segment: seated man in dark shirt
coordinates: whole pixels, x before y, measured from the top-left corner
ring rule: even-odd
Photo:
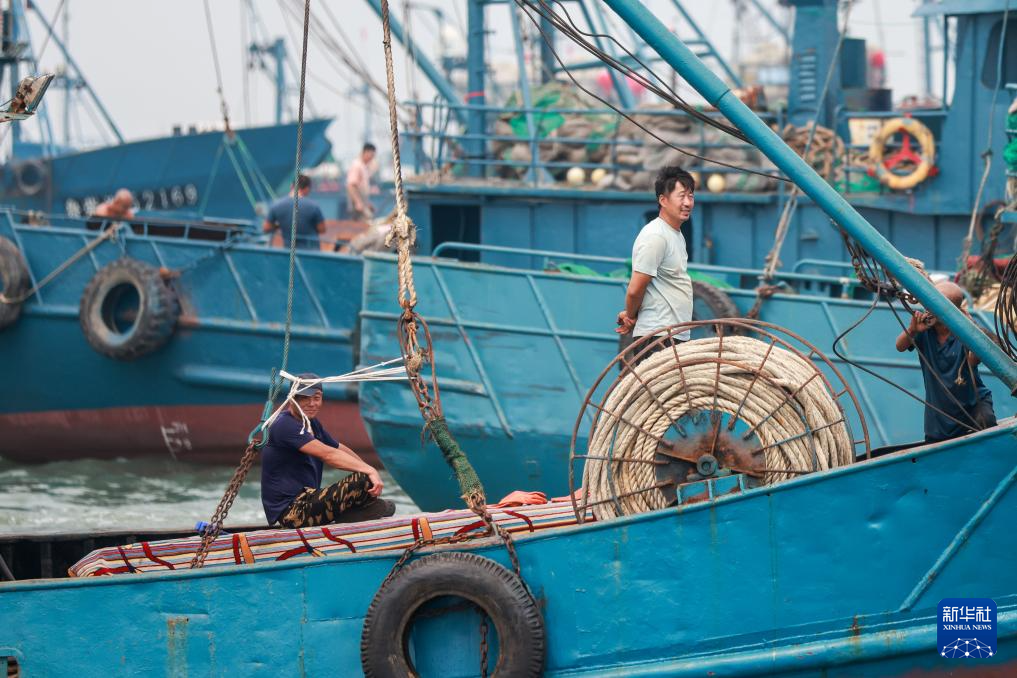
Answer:
[[[296,195],[299,194],[296,231],[296,249],[320,250],[320,235],[326,230],[324,217],[320,208],[316,203],[306,197],[311,192],[311,180],[308,176],[300,174],[289,195],[279,199],[270,206],[263,227],[264,232],[273,233],[277,228],[281,234],[284,247],[289,247],[293,221],[293,206]]]
[[[358,457],[352,450],[336,441],[323,427],[316,417],[322,406],[322,387],[317,384],[300,389],[287,410],[282,412],[269,429],[267,442],[262,451],[262,471],[261,490],[263,506],[269,525],[276,523],[288,528],[309,527],[338,522],[352,522],[390,516],[396,511],[393,503],[379,498],[384,486],[378,471]],[[324,464],[353,473],[329,487],[321,488]],[[310,430],[300,431],[304,426],[300,410],[310,419]],[[301,379],[317,379],[315,374],[301,374]]]
[[[915,312],[909,326],[896,340],[896,347],[899,352],[917,349],[921,355],[920,360],[926,393],[926,403],[924,425],[926,442],[937,442],[954,438],[996,425],[991,393],[985,386],[977,369],[979,359],[965,347],[949,328],[928,312]],[[937,289],[960,309],[965,299],[963,290],[951,281],[936,284]]]

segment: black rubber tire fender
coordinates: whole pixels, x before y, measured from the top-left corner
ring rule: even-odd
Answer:
[[[498,678],[529,678],[542,675],[546,649],[546,638],[543,617],[528,589],[517,575],[497,562],[472,553],[444,552],[425,556],[405,566],[376,592],[365,618],[361,642],[362,667],[367,678],[400,678],[417,675],[409,658],[409,632],[414,613],[427,602],[443,596],[456,596],[472,602],[487,614],[497,632],[500,651],[497,664],[492,675]]]
[[[117,360],[130,361],[151,353],[165,345],[173,335],[180,312],[180,305],[176,294],[163,278],[158,268],[141,261],[125,257],[111,262],[96,273],[84,290],[79,309],[79,321],[86,340],[98,353]],[[129,331],[120,334],[110,326],[110,310],[105,306],[111,295],[118,294],[125,285],[133,287],[139,298],[137,317]]]
[[[30,289],[31,280],[25,259],[17,246],[10,240],[0,235],[0,291],[7,299],[18,300]],[[13,303],[0,302],[0,330],[13,325],[19,318],[22,305],[20,301]]]
[[[724,318],[741,318],[742,314],[729,295],[714,285],[705,282],[692,280],[694,305],[692,320],[704,320]],[[741,332],[729,327],[725,327],[725,334],[740,334]],[[709,315],[701,313],[704,305]],[[696,309],[697,304],[700,308]]]

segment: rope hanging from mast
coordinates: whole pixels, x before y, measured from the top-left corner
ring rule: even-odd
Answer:
[[[398,273],[398,300],[402,310],[397,329],[400,346],[410,384],[427,429],[456,475],[464,502],[494,528],[485,509],[486,500],[481,482],[465,454],[459,447],[448,427],[442,410],[431,338],[426,322],[414,311],[417,300],[411,256],[415,243],[416,229],[408,214],[401,165],[398,124],[388,0],[382,0],[381,4],[390,135],[393,162],[396,211],[391,230],[386,238],[386,246],[396,248]],[[420,373],[426,363],[430,369],[430,379],[425,379]]]

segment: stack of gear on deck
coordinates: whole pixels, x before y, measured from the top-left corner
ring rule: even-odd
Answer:
[[[471,510],[451,510],[438,513],[388,518],[369,522],[294,529],[269,529],[245,533],[222,534],[211,544],[205,566],[238,565],[286,560],[293,558],[345,555],[375,551],[401,551],[423,540],[470,535],[484,536],[488,525]],[[77,577],[187,569],[201,542],[201,536],[149,542],[97,549],[71,567],[68,574]],[[576,518],[572,505],[566,501],[507,509],[491,509],[490,514],[496,524],[510,533],[528,533],[575,524]]]
[[[681,417],[702,412],[726,413],[749,427],[758,440],[763,484],[769,484],[808,473],[851,463],[855,454],[844,414],[813,362],[782,348],[749,337],[724,337],[695,340],[658,351],[616,381],[606,397],[590,438],[583,480],[593,512],[599,520],[664,508],[668,502],[663,492],[655,489],[656,457],[661,439]]]
[[[530,124],[534,126],[538,140],[536,147],[540,165],[560,164],[547,169],[556,180],[565,181],[569,165],[601,164],[619,168],[593,181],[600,188],[643,191],[652,190],[656,172],[667,165],[694,166],[704,172],[711,171],[711,165],[681,152],[680,148],[726,164],[772,171],[774,166],[752,146],[730,144],[723,132],[688,117],[673,115],[674,109],[667,105],[644,106],[629,119],[599,112],[562,112],[589,108],[589,104],[563,83],[549,83],[534,91],[534,108],[543,110],[530,116],[517,112],[505,113],[495,121],[493,133],[499,138],[490,145],[491,156],[513,165],[499,167],[502,178],[519,179],[526,175],[534,147],[530,140]],[[807,160],[829,183],[843,182],[844,143],[833,130],[818,126]],[[744,192],[774,191],[776,180],[749,173],[727,174],[725,190]],[[786,142],[799,154],[803,154],[810,127],[787,125],[781,133]],[[505,105],[515,109],[523,105],[514,94]]]

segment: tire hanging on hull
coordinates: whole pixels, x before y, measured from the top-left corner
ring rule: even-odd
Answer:
[[[79,308],[79,320],[86,340],[98,353],[117,360],[130,361],[151,353],[165,345],[173,334],[180,312],[179,299],[155,266],[134,259],[121,258],[100,269],[85,288]]]
[[[361,643],[362,667],[367,678],[391,678],[416,675],[409,651],[409,637],[414,618],[427,602],[444,597],[457,597],[471,602],[490,619],[497,633],[499,656],[492,675],[502,678],[528,678],[541,675],[544,664],[546,640],[543,618],[528,589],[518,576],[493,560],[466,552],[446,552],[425,556],[405,566],[384,583],[373,599],[365,618]]]
[[[12,325],[19,319],[22,305],[22,297],[29,291],[31,284],[31,280],[25,259],[17,246],[11,241],[4,237],[0,237],[0,331]]]

